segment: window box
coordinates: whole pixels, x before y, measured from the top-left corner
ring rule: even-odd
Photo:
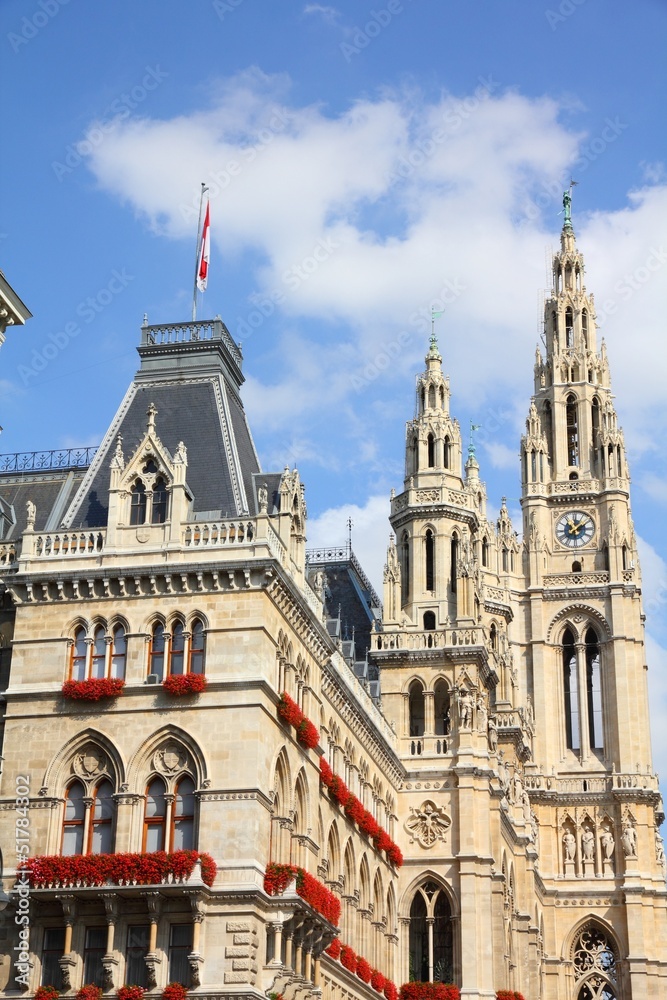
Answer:
[[[140,986],[125,985],[119,988],[117,992],[118,1000],[143,1000],[145,992],[144,988]]]
[[[62,687],[62,696],[67,699],[96,702],[106,698],[112,698],[122,695],[126,681],[118,678],[90,678],[85,680],[65,682]]]
[[[165,987],[162,993],[162,1000],[186,1000],[188,989],[180,983],[172,982]]]
[[[164,691],[169,695],[173,697],[179,697],[192,694],[198,694],[202,692],[206,689],[207,685],[206,677],[201,674],[187,673],[189,674],[172,675],[168,676],[164,681],[162,685]]]
[[[185,884],[192,875],[196,864],[200,862],[203,883],[212,885],[216,872],[215,862],[210,855],[196,851],[176,851],[169,854],[161,850],[151,853],[130,853],[60,856],[40,856],[28,859],[22,867],[27,871],[30,886],[35,889],[86,886],[125,885]]]
[[[81,987],[76,993],[75,1000],[101,1000],[103,990],[100,987],[93,984],[88,984]]]
[[[330,923],[337,927],[340,916],[341,905],[339,900],[324,884],[301,868],[293,865],[271,863],[267,866],[264,881],[265,891],[270,895],[282,895],[291,881],[296,880],[296,893],[323,916]]]
[[[281,717],[296,729],[297,740],[310,749],[314,749],[319,744],[319,731],[312,721],[305,716],[299,707],[287,693],[283,691],[278,706],[278,711]]]
[[[400,1000],[460,1000],[460,990],[458,986],[439,982],[432,982],[414,981],[403,984],[400,989],[399,994]]]

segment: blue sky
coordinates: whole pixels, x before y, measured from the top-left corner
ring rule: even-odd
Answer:
[[[0,9],[0,74],[4,93],[0,265],[35,317],[21,330],[11,331],[0,355],[2,452],[98,443],[137,365],[136,347],[144,312],[152,323],[186,319],[190,312],[197,214],[193,210],[201,180],[212,185],[212,273],[199,316],[219,314],[244,345],[245,400],[264,469],[296,464],[307,484],[310,544],[341,541],[353,516],[355,547],[374,579],[379,580],[388,532],[388,490],[401,487],[405,420],[412,416],[414,375],[422,366],[432,305],[447,307],[437,326],[455,412],[464,427],[481,423],[478,455],[493,509],[503,494],[518,517],[518,445],[530,397],[545,262],[558,241],[562,190],[572,175],[576,231],[607,344],[620,423],[624,426],[633,477],[633,511],[642,546],[656,753],[667,774],[667,750],[655,733],[667,724],[667,543],[663,531],[667,490],[664,307],[667,257],[661,235],[667,213],[663,109],[667,104],[664,49],[667,40],[667,4],[638,0],[381,0],[375,5],[270,0],[4,0]]]

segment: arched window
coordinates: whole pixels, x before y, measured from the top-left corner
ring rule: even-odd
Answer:
[[[444,467],[448,470],[451,466],[451,442],[449,436],[447,435],[444,440]]]
[[[144,524],[146,520],[147,504],[146,487],[141,479],[137,479],[131,491],[130,525],[137,525]]]
[[[594,397],[591,408],[592,448],[593,446],[594,464],[594,468],[597,463],[595,460],[597,455],[597,449],[599,446],[600,424],[600,406],[598,398]]]
[[[498,650],[498,636],[496,622],[492,622],[490,626],[490,631],[489,631],[491,650]]]
[[[502,568],[503,572],[509,572],[509,553],[507,548],[503,546],[502,553]]]
[[[184,657],[185,643],[184,628],[182,622],[175,622],[171,631],[171,638],[169,650],[169,668],[168,673],[171,675],[180,675],[184,673]]]
[[[400,552],[401,556],[401,579],[402,601],[406,602],[409,594],[410,559],[409,537],[407,531],[403,533]]]
[[[566,348],[570,348],[574,347],[573,324],[573,318],[572,309],[568,307],[565,313],[565,324],[566,344]]]
[[[488,567],[489,563],[489,548],[488,541],[485,537],[482,541],[482,567]]]
[[[109,780],[104,780],[95,788],[91,813],[88,852],[95,854],[104,854],[111,853],[113,848],[113,829],[112,831],[114,809],[113,794],[113,786]]]
[[[566,744],[569,749],[580,750],[579,707],[577,669],[577,662],[574,636],[568,628],[563,635],[562,648],[563,682],[566,737]]]
[[[551,404],[548,399],[544,404],[544,428],[547,441],[547,448],[552,461],[554,453],[553,446],[553,416]]]
[[[590,627],[585,634],[586,657],[588,724],[590,745],[592,749],[602,750],[604,746],[600,659],[600,648],[597,633]]]
[[[435,409],[436,405],[436,394],[435,385],[430,385],[428,393],[428,402],[429,408]]]
[[[166,849],[166,824],[167,804],[165,783],[159,778],[154,778],[149,784],[146,791],[144,826],[144,852],[152,852]]]
[[[165,523],[167,517],[167,505],[168,497],[166,485],[164,478],[158,477],[154,484],[152,498],[151,521],[155,524]]]
[[[433,532],[428,528],[425,535],[425,568],[426,572],[425,589],[431,592],[435,591],[435,545]]]
[[[111,666],[111,676],[114,678],[123,679],[125,675],[127,644],[125,629],[123,625],[118,624],[113,628],[112,639]]]
[[[195,797],[195,784],[191,777],[185,776],[177,783],[174,804],[172,842],[170,846],[170,850],[194,850]]]
[[[434,692],[435,735],[448,735],[451,727],[450,712],[450,700],[449,689],[445,681],[441,680],[436,682]]]
[[[453,941],[451,911],[447,897],[443,889],[430,881],[416,892],[410,911],[409,948],[410,979],[424,982],[437,982],[450,983],[454,980]]]
[[[434,611],[425,611],[423,618],[423,626],[425,631],[434,631],[436,627],[436,617]]]
[[[191,630],[188,665],[188,673],[200,674],[204,673],[204,627],[201,620],[195,619],[192,623]]]
[[[70,667],[70,679],[76,681],[81,681],[86,679],[86,666],[88,645],[86,641],[86,630],[82,627],[76,630],[74,638],[74,642],[71,648]]]
[[[95,629],[94,634],[92,651],[91,672],[91,677],[97,679],[104,678],[105,674],[107,644],[105,638],[105,628],[100,626]]]
[[[75,780],[68,788],[66,792],[62,839],[61,854],[67,856],[82,854],[84,845],[85,803],[85,790],[81,782]]]
[[[165,645],[164,626],[160,623],[156,623],[152,631],[149,658],[149,674],[156,675],[161,682],[163,678]]]
[[[455,594],[457,590],[457,569],[459,554],[459,542],[458,535],[454,534],[452,537],[450,545],[450,587],[452,594]]]
[[[568,465],[573,466],[579,466],[579,439],[578,432],[577,401],[575,395],[568,395],[566,403],[566,418],[567,440]]]
[[[582,314],[581,320],[582,328],[582,333],[583,341],[585,349],[589,349],[588,330],[588,314],[586,309],[583,309]]]
[[[581,573],[582,571],[582,566],[581,562],[577,561],[574,561],[572,565],[572,572],[575,573]]]
[[[425,716],[424,703],[424,689],[420,682],[415,680],[410,686],[409,691],[409,719],[410,737],[420,737],[424,735]]]
[[[428,467],[431,468],[435,467],[435,439],[432,433],[429,433],[427,440],[427,459]]]
[[[618,995],[616,990],[617,978],[616,962],[617,958],[616,949],[610,938],[599,928],[593,924],[587,924],[578,934],[574,944],[572,962],[577,992],[575,1000],[616,1000]]]

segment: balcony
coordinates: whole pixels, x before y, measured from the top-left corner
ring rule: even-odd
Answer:
[[[58,856],[37,856],[27,860],[24,867],[31,889],[35,891],[54,891],[103,888],[106,892],[113,887],[126,890],[139,887],[142,892],[146,886],[165,887],[194,887],[211,886],[216,875],[216,864],[210,855],[196,851],[177,851],[170,854],[160,851],[151,853],[128,853]]]
[[[409,651],[416,650],[445,649],[449,650],[482,648],[486,650],[487,640],[485,629],[479,625],[465,628],[450,628],[430,631],[408,630],[395,630],[373,633],[371,637],[371,649],[375,652]]]

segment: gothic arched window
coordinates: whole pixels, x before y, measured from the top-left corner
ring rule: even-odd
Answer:
[[[156,623],[152,629],[149,659],[149,674],[156,675],[162,682],[164,667],[165,641],[164,626],[160,623]]]
[[[422,982],[433,982],[452,983],[454,978],[453,941],[451,911],[448,899],[444,890],[431,881],[418,890],[414,897],[410,911],[409,950],[410,979]]]
[[[573,326],[573,318],[572,309],[568,307],[565,313],[566,348],[570,348],[574,347]]]
[[[577,659],[574,638],[571,632],[568,628],[563,635],[562,644],[562,657],[566,744],[569,749],[580,750],[579,713],[578,682],[577,671]]]
[[[586,308],[582,312],[581,322],[582,328],[582,333],[583,341],[585,349],[589,349],[588,330],[588,314]]]
[[[188,673],[199,674],[204,673],[204,627],[201,619],[195,619],[192,623],[190,641],[188,663]]]
[[[85,628],[81,627],[76,630],[70,656],[70,679],[76,681],[83,681],[86,677],[87,645]]]
[[[568,465],[573,466],[579,466],[579,441],[578,428],[577,401],[575,395],[568,395],[566,402],[566,417],[567,445]]]
[[[459,539],[457,533],[452,536],[450,547],[450,585],[451,591],[454,595],[457,590],[457,567],[459,555]]]
[[[427,440],[427,460],[429,468],[435,468],[435,439],[432,433],[429,433]]]
[[[182,623],[178,621],[172,626],[171,633],[171,638],[169,648],[169,664],[168,675],[181,675],[184,671],[184,659],[185,643],[184,628]]]
[[[407,531],[402,534],[400,551],[401,559],[401,583],[402,599],[404,603],[407,600],[409,593],[410,555],[409,537]]]
[[[170,848],[172,850],[194,850],[195,798],[195,785],[193,779],[186,775],[177,783],[174,803],[173,826]]]
[[[85,790],[83,784],[78,781],[74,781],[67,790],[65,800],[65,809],[63,823],[61,854],[67,856],[82,854],[84,845],[85,803]]]
[[[412,737],[420,737],[424,735],[425,715],[425,707],[424,690],[421,682],[414,680],[410,686],[409,691],[409,735]]]
[[[425,590],[432,592],[435,590],[435,545],[433,532],[428,528],[425,534]]]
[[[436,619],[434,611],[425,611],[423,618],[423,626],[425,631],[434,631],[436,627]]]
[[[601,929],[592,924],[588,924],[578,934],[574,944],[572,962],[577,987],[576,1000],[615,1000],[618,996],[616,989],[617,976],[616,967],[617,956],[615,947],[609,936]]]
[[[435,683],[434,694],[435,730],[436,735],[448,735],[450,731],[450,697],[448,685],[444,680],[440,680]]]
[[[590,746],[594,749],[602,750],[604,746],[600,659],[600,647],[595,629],[589,628],[585,636],[586,658],[587,693],[588,722]]]
[[[167,518],[167,505],[168,497],[166,485],[164,478],[158,477],[153,488],[151,518],[152,523],[157,524],[164,523]]]
[[[111,676],[122,680],[125,676],[125,669],[127,649],[127,643],[125,629],[122,624],[118,624],[113,628],[112,637],[111,666]]]
[[[488,541],[485,537],[482,541],[482,567],[488,567],[488,563],[489,549]]]
[[[145,485],[141,479],[137,479],[131,491],[130,522],[131,525],[137,525],[144,524],[146,520],[147,506],[147,498]]]
[[[99,626],[94,630],[91,664],[91,677],[96,679],[105,678],[106,656],[106,651],[107,645],[105,637],[105,627]]]
[[[94,792],[91,812],[88,851],[93,854],[106,854],[112,852],[114,802],[113,801],[113,787],[110,781],[106,779],[99,783]]]
[[[444,440],[444,468],[449,469],[451,466],[451,442],[449,436],[447,435]]]
[[[430,385],[428,393],[428,402],[429,408],[435,409],[436,405],[436,394],[435,385]]]
[[[153,852],[167,849],[166,844],[167,803],[166,794],[166,789],[163,779],[155,777],[149,784],[146,791],[146,797],[144,821],[144,844],[143,848],[145,852]]]

